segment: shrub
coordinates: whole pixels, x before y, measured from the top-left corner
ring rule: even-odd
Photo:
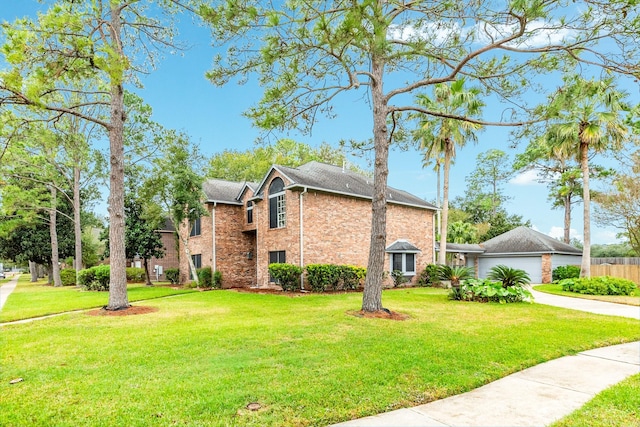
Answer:
[[[565,266],[560,266],[554,269],[552,273],[552,278],[553,282],[559,282],[560,280],[574,278],[579,278],[580,274],[580,267],[573,265],[567,265]]]
[[[505,289],[515,286],[522,286],[530,284],[530,278],[527,272],[504,265],[496,265],[489,270],[488,279],[500,281]]]
[[[460,266],[450,267],[452,266],[442,265],[439,269],[440,275],[440,279],[450,281],[453,287],[459,286],[461,281],[472,277],[472,269],[468,267]]]
[[[501,282],[497,282],[487,279],[467,279],[458,287],[453,287],[448,298],[455,300],[467,301],[488,302],[510,303],[521,302],[528,302],[532,301],[532,294],[520,285],[516,285],[505,288]]]
[[[303,271],[301,267],[292,264],[280,263],[274,263],[269,265],[269,273],[285,291],[295,291],[300,289],[300,276]]]
[[[353,290],[358,288],[366,275],[366,268],[348,265],[320,264],[311,264],[306,266],[307,277],[307,281],[313,292],[324,292],[328,290]]]
[[[222,288],[222,274],[219,270],[215,270],[212,277],[212,287],[218,289]]]
[[[628,279],[616,278],[608,276],[599,276],[590,278],[573,278],[561,280],[559,283],[564,291],[593,295],[633,295],[638,288],[636,284]]]
[[[403,272],[399,270],[394,270],[391,272],[391,276],[393,281],[393,287],[398,287],[405,283],[406,283],[410,280],[406,277],[405,277]]]
[[[165,275],[167,280],[169,280],[173,285],[178,284],[179,280],[179,269],[177,268],[169,268],[165,270]]]
[[[61,269],[60,275],[63,287],[64,286],[72,286],[76,284],[76,273],[75,269],[71,268],[66,268],[62,270]]]
[[[211,267],[204,267],[196,270],[199,282],[199,286],[205,288],[211,288],[213,283],[212,276],[212,271]]]
[[[95,278],[94,283],[93,290],[103,291],[107,291],[109,289],[110,275],[110,265],[98,265],[100,266],[91,267],[95,272]]]
[[[127,268],[126,269],[126,274],[128,283],[129,282],[138,283],[143,282],[147,279],[146,278],[145,272],[143,268],[131,267]]]
[[[88,269],[83,269],[78,272],[78,285],[86,289],[90,289],[95,278],[95,272],[92,267]]]
[[[437,286],[441,284],[440,279],[440,266],[436,264],[428,264],[420,274],[417,280],[417,285],[422,287],[433,286]]]

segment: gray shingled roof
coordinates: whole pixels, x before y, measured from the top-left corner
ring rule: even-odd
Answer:
[[[246,183],[242,182],[235,182],[216,179],[209,179],[203,183],[203,190],[207,198],[207,202],[216,202],[241,205],[242,204],[237,198]]]
[[[275,165],[274,168],[279,171],[291,181],[287,188],[305,187],[321,191],[371,199],[373,192],[373,179],[339,167],[318,162],[312,161],[296,168]],[[407,192],[388,187],[387,202],[436,210],[435,206]],[[261,187],[260,194],[264,191]]]
[[[486,251],[478,244],[465,244],[451,243],[447,243],[446,250],[449,253],[482,253]],[[438,252],[440,248],[440,243],[436,241],[435,247]]]
[[[483,243],[482,246],[485,250],[485,254],[520,253],[543,253],[582,254],[581,250],[541,233],[527,227],[521,226],[493,238]]]
[[[397,240],[386,248],[386,252],[421,252],[420,249],[415,246],[406,240]]]

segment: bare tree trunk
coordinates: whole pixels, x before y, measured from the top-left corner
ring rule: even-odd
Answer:
[[[589,179],[588,148],[588,144],[581,142],[580,147],[581,164],[583,183],[584,224],[583,249],[580,277],[590,277],[590,267],[591,263],[590,246],[590,202]]]
[[[124,196],[124,146],[123,139],[125,114],[124,107],[124,93],[122,75],[111,77],[111,104],[109,136],[110,146],[110,183],[109,210],[110,226],[109,230],[110,258],[110,276],[109,297],[107,310],[117,310],[129,307],[127,292],[126,269],[125,235]],[[120,5],[115,2],[111,2],[110,26],[112,42],[112,47],[119,58],[124,58],[122,47],[121,38]]]
[[[451,157],[449,146],[452,142],[446,141],[443,177],[443,202],[441,223],[440,236],[440,250],[438,256],[438,264],[445,265],[446,263],[446,256],[448,228],[449,193],[449,177]]]
[[[56,223],[57,219],[57,205],[56,201],[57,197],[57,191],[53,184],[50,188],[51,200],[51,206],[49,210],[49,226],[51,245],[51,270],[50,283],[52,280],[54,287],[61,287],[62,285],[60,273],[59,256],[59,249]]]
[[[37,282],[38,278],[38,273],[37,264],[33,261],[28,261],[29,269],[31,277],[31,282]]]
[[[80,184],[80,168],[78,164],[74,168],[73,191],[73,205],[74,225],[75,247],[74,267],[76,271],[76,286],[78,283],[78,273],[82,268],[83,265],[82,260],[82,239],[81,216]]]
[[[567,194],[564,198],[564,242],[570,245],[570,238],[571,216],[571,194]]]
[[[197,287],[199,287],[199,280],[193,260],[189,247],[189,239],[184,237],[181,232],[178,231],[178,235],[182,242],[184,247],[185,252],[189,266],[191,275],[191,279],[195,282]],[[179,225],[173,224],[177,231],[180,230]],[[187,233],[188,235],[190,232],[189,227],[186,227]]]
[[[145,273],[145,280],[146,286],[153,286],[153,284],[151,281],[149,271],[149,260],[145,258],[144,257],[143,262]]]
[[[372,64],[371,93],[373,105],[375,159],[374,168],[374,185],[372,201],[371,237],[366,279],[363,294],[362,310],[366,312],[375,312],[383,309],[382,300],[382,287],[384,268],[386,237],[386,200],[388,169],[388,154],[389,150],[386,119],[388,114],[386,102],[383,95],[382,78],[384,70],[384,64],[373,60]]]

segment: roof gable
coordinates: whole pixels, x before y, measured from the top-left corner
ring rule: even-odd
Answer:
[[[373,194],[373,179],[345,169],[340,167],[313,161],[295,168],[274,165],[259,186],[256,195],[261,197],[264,190],[264,186],[274,171],[278,171],[288,182],[285,188],[290,189],[304,187],[310,189],[349,196],[371,199]],[[435,206],[407,192],[387,187],[387,202],[435,210]]]
[[[485,250],[485,254],[512,253],[556,253],[582,255],[582,251],[572,246],[557,240],[549,236],[524,226],[520,226],[507,232],[493,238],[483,243],[482,246]]]
[[[238,196],[244,188],[245,183],[228,181],[216,179],[208,179],[203,184],[203,190],[207,198],[206,202],[213,203],[219,203],[240,205],[243,203],[238,200]]]

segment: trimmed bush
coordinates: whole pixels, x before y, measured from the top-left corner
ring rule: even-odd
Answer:
[[[437,286],[441,286],[440,277],[441,277],[440,270],[440,266],[436,264],[428,264],[420,274],[417,280],[417,285],[422,287]]]
[[[205,288],[211,288],[212,286],[212,271],[211,267],[204,267],[196,270],[199,282],[199,286]]]
[[[215,270],[213,273],[212,280],[212,287],[218,289],[222,288],[222,274],[219,270]]]
[[[80,271],[78,275],[79,281],[79,285],[83,287],[85,290],[98,291],[106,291],[109,289],[110,273],[110,265],[99,265]]]
[[[552,279],[555,284],[561,280],[575,278],[579,278],[580,274],[580,267],[573,265],[567,265],[565,266],[560,266],[554,269],[552,273]]]
[[[180,276],[179,269],[177,268],[169,268],[165,270],[165,275],[167,280],[169,280],[173,285],[178,284],[179,280],[179,274]]]
[[[92,268],[80,270],[78,273],[78,285],[84,288],[89,290],[92,286],[92,284],[95,279],[95,272]]]
[[[564,291],[593,295],[633,295],[639,287],[633,282],[626,279],[607,276],[599,276],[590,278],[574,278],[561,280],[559,283]]]
[[[60,275],[63,287],[64,286],[72,286],[76,284],[76,273],[75,269],[71,268],[68,268],[61,270]]]
[[[465,301],[488,302],[509,303],[522,302],[531,302],[533,298],[531,293],[520,285],[516,285],[505,288],[501,282],[494,281],[487,279],[467,279],[461,283],[459,287],[453,287],[448,298],[455,300]]]
[[[292,264],[280,263],[274,263],[269,265],[269,273],[282,288],[285,291],[296,291],[300,289],[300,279],[303,269],[300,267]]]
[[[366,275],[366,268],[362,267],[347,265],[323,264],[311,264],[306,266],[307,278],[307,282],[313,292],[324,292],[328,290],[354,290],[358,288]]]
[[[146,278],[145,272],[143,268],[132,267],[128,267],[127,269],[126,267],[126,274],[127,280],[128,282],[137,283],[145,282]]]

